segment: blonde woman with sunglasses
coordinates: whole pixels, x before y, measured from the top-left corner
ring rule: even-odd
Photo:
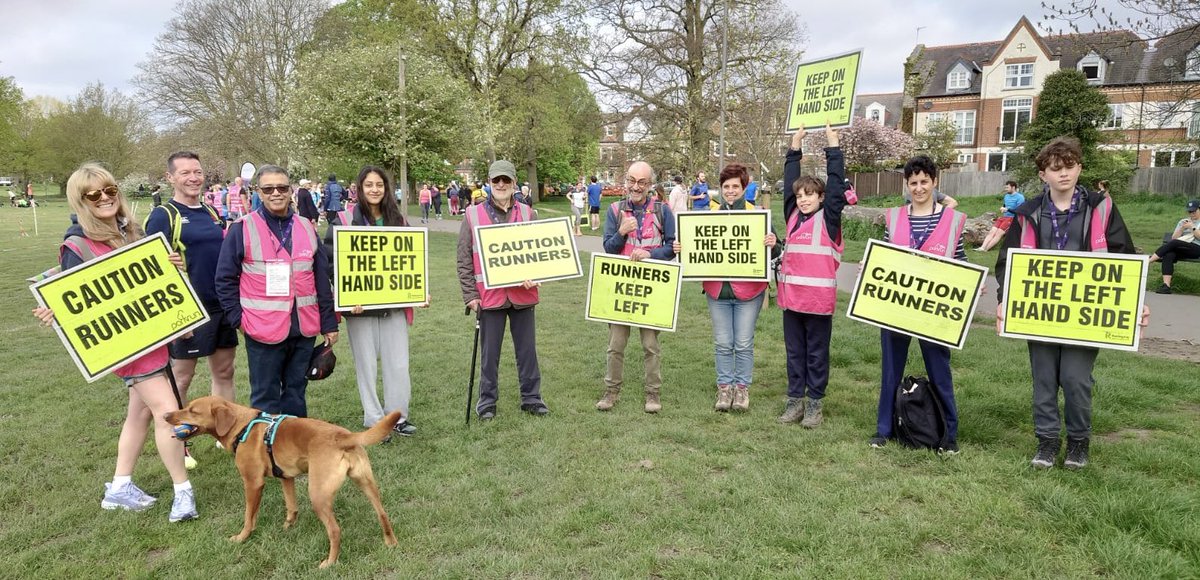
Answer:
[[[125,382],[129,395],[126,417],[118,441],[116,466],[112,482],[105,484],[105,493],[101,505],[102,509],[142,511],[153,506],[157,500],[132,483],[132,475],[147,435],[147,427],[153,419],[155,439],[158,452],[174,484],[174,499],[169,516],[171,523],[198,518],[193,491],[184,464],[183,442],[173,437],[171,426],[164,421],[163,414],[180,408],[167,377],[167,369],[170,363],[168,347],[164,345],[113,372]],[[60,264],[65,271],[142,238],[145,232],[130,218],[128,203],[110,172],[97,164],[85,164],[72,174],[67,183],[67,199],[79,222],[71,226],[60,249]],[[35,308],[32,313],[48,326],[54,323],[54,314],[49,308]],[[171,253],[171,261],[178,267],[183,265],[179,254]]]

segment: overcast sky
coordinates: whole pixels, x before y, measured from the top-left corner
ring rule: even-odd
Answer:
[[[88,83],[95,81],[132,93],[131,79],[137,72],[136,66],[152,47],[154,38],[173,14],[174,0],[0,0],[0,20],[5,28],[0,38],[0,76],[12,76],[28,97],[44,95],[67,100]],[[969,1],[925,1],[917,12],[910,0],[835,1],[783,0],[807,26],[806,59],[835,54],[858,48],[865,48],[859,93],[899,92],[903,60],[911,52],[920,29],[920,42],[930,46],[1002,39],[1023,14],[1037,26],[1042,20],[1041,0]],[[1116,4],[1113,0],[1100,0],[1102,4]]]

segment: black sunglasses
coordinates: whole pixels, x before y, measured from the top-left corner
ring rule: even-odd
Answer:
[[[514,183],[512,179],[506,176],[498,176],[491,179],[492,184],[497,184],[504,183],[509,184]]]
[[[286,194],[291,192],[291,188],[290,184],[286,185],[268,186],[260,186],[260,191],[265,195],[270,195],[274,193]]]
[[[94,202],[99,201],[102,195],[106,195],[110,198],[115,199],[119,193],[118,187],[114,185],[111,185],[100,189],[84,192],[83,197],[89,201]]]

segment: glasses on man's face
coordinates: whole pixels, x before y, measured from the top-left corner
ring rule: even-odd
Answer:
[[[270,196],[275,194],[282,195],[290,194],[291,188],[290,184],[283,185],[264,185],[259,187],[263,195]]]
[[[86,192],[82,195],[85,199],[91,202],[99,201],[103,195],[115,199],[119,193],[118,187],[114,185],[112,185],[99,189]]]
[[[513,180],[506,176],[498,176],[491,179],[491,183],[496,184],[512,184]]]
[[[651,184],[650,180],[646,179],[635,179],[631,177],[627,177],[624,184],[628,187],[635,187],[639,189],[644,189],[648,188]]]

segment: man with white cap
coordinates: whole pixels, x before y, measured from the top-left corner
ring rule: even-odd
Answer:
[[[507,320],[511,327],[521,393],[521,410],[542,417],[550,412],[540,395],[541,378],[536,349],[534,308],[539,301],[538,284],[528,281],[519,286],[488,290],[482,284],[481,257],[473,236],[475,227],[499,223],[512,223],[532,221],[532,210],[525,204],[514,203],[516,169],[509,160],[497,160],[490,165],[488,173],[491,193],[483,202],[465,209],[457,247],[457,267],[464,301],[468,308],[478,313],[480,329],[481,371],[479,397],[475,408],[481,421],[495,418],[498,395],[498,367],[501,346]]]

